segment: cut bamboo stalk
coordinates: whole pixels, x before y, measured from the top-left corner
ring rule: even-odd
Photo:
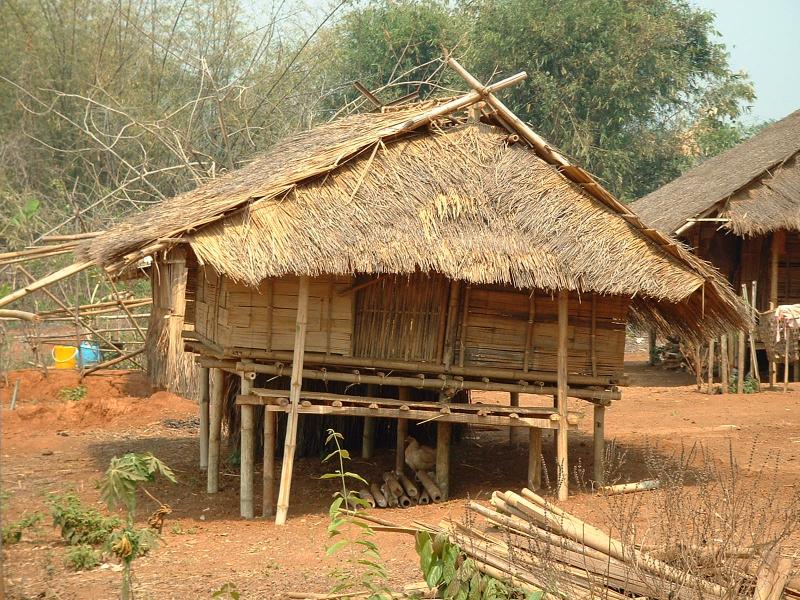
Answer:
[[[370,491],[378,507],[383,508],[387,508],[388,504],[387,500],[377,483],[371,483],[370,486]]]
[[[397,475],[398,480],[402,486],[405,493],[408,497],[413,499],[418,498],[419,494],[419,490],[414,484],[404,473],[400,472]]]
[[[441,421],[437,423],[436,467],[436,480],[441,491],[441,495],[443,500],[449,499],[450,463],[451,423]]]
[[[304,352],[306,335],[309,291],[309,278],[303,275],[299,279],[298,299],[290,392],[291,409],[288,418],[276,517],[276,525],[285,524],[288,511],[297,435],[299,401],[302,384]]]
[[[199,397],[198,401],[199,407],[199,463],[200,469],[205,470],[208,468],[209,417],[209,369],[201,366],[198,370],[200,379],[199,384]]]
[[[443,496],[442,492],[431,476],[427,473],[423,471],[418,471],[415,476],[419,480],[432,502],[436,503],[442,501]]]
[[[386,485],[393,495],[399,498],[405,494],[405,491],[403,487],[400,483],[396,475],[393,471],[388,471],[383,474],[383,479]]]
[[[46,287],[54,283],[84,270],[94,265],[94,261],[83,261],[68,266],[58,270],[45,277],[34,281],[0,299],[0,307],[5,306],[35,291]]]
[[[30,322],[40,322],[41,318],[39,315],[21,310],[0,309],[0,319],[7,319],[22,320]]]
[[[528,474],[528,487],[532,489],[539,489],[541,486],[542,470],[542,431],[540,428],[532,427],[529,430]]]
[[[419,495],[417,499],[418,505],[427,505],[431,503],[431,498],[427,491],[423,488]]]
[[[250,519],[254,517],[254,493],[253,489],[255,440],[254,436],[255,406],[241,406],[240,421],[240,514],[243,518]],[[240,389],[242,394],[249,394],[253,386],[252,381],[247,375],[241,375],[240,380]]]
[[[395,464],[395,470],[398,474],[403,472],[405,463],[405,449],[406,439],[408,435],[408,419],[398,419],[396,426],[396,441]],[[402,402],[409,403],[411,398],[411,390],[406,387],[398,387],[398,399]]]
[[[605,407],[597,405],[594,408],[593,460],[594,480],[597,484],[602,486],[604,484],[605,464],[605,436],[604,432],[605,412]]]
[[[405,494],[402,494],[398,496],[398,503],[400,507],[405,508],[409,507],[412,503],[410,498]]]
[[[754,590],[753,600],[779,600],[782,595],[790,576],[793,565],[791,559],[785,558],[781,558],[777,545],[773,545],[765,555],[757,573],[755,591]]]
[[[379,488],[386,499],[387,505],[390,508],[396,508],[399,504],[399,499],[388,485],[385,483]]]
[[[595,527],[560,509],[528,489],[522,491],[523,497],[509,491],[498,495],[507,503],[522,511],[531,518],[544,524],[553,530],[573,540],[607,554],[618,560],[628,563],[632,562],[646,570],[676,583],[682,583],[716,597],[721,598],[726,596],[725,590],[718,585],[678,570],[654,558],[632,546],[626,545]]]
[[[568,496],[568,481],[569,475],[568,452],[568,430],[567,423],[568,411],[567,390],[568,330],[568,302],[569,292],[565,290],[558,290],[558,343],[557,362],[558,373],[557,395],[559,415],[561,419],[556,433],[557,443],[557,467],[556,471],[557,477],[558,499],[564,501]]]
[[[359,497],[363,500],[368,504],[370,508],[376,508],[376,502],[374,497],[367,488],[361,488],[357,493]]]
[[[661,484],[660,480],[655,479],[653,480],[645,480],[637,482],[626,483],[600,487],[597,492],[604,495],[615,495],[655,490],[659,488]]]
[[[209,418],[209,445],[208,456],[207,493],[217,493],[219,489],[219,466],[222,412],[223,392],[223,371],[212,367],[209,371],[209,391],[210,395]]]
[[[264,418],[263,451],[262,514],[263,517],[268,517],[273,515],[275,510],[275,457],[276,435],[276,413],[264,409]]]

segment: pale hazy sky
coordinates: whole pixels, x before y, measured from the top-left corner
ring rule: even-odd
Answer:
[[[753,106],[752,120],[779,119],[800,108],[800,0],[691,0],[696,6],[713,11],[716,15],[716,27],[730,54],[731,67],[735,70],[745,70],[754,82],[757,98]]]

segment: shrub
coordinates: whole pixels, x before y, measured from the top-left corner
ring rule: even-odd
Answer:
[[[23,531],[36,525],[43,519],[43,515],[37,512],[23,517],[16,521],[5,524],[2,528],[2,541],[3,545],[17,543],[21,540]]]
[[[61,388],[58,393],[60,399],[64,401],[78,401],[83,399],[87,393],[87,388],[83,385],[77,385],[77,386]]]
[[[121,526],[123,522],[118,517],[102,515],[99,511],[86,505],[73,493],[59,495],[51,495],[48,500],[53,518],[53,524],[61,529],[61,537],[71,546],[88,545],[95,546],[105,544],[109,539],[113,530]]]
[[[92,569],[100,564],[101,556],[99,552],[94,549],[91,545],[85,544],[81,544],[76,546],[71,547],[67,550],[65,562],[68,567],[76,571]]]

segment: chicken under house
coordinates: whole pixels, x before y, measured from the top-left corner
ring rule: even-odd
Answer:
[[[567,397],[587,403],[594,423],[594,478],[602,480],[605,412],[622,393],[625,328],[631,320],[700,340],[744,323],[737,301],[717,273],[670,238],[646,226],[587,173],[571,163],[520,120],[497,97],[497,93],[525,77],[521,73],[485,87],[450,58],[449,64],[471,88],[457,97],[373,107],[373,111],[341,118],[287,139],[251,163],[166,202],[85,242],[78,268],[99,264],[114,276],[124,276],[152,255],[153,320],[148,356],[152,375],[168,379],[182,361],[195,361],[200,395],[200,463],[207,471],[207,492],[219,490],[221,433],[225,402],[231,398],[230,439],[239,441],[241,516],[255,515],[256,448],[263,445],[262,513],[284,523],[288,512],[296,447],[303,436],[318,435],[319,418],[344,418],[361,423],[364,456],[371,456],[376,431],[390,432],[396,451],[395,469],[366,491],[377,502],[387,489],[401,500],[412,488],[423,499],[447,498],[454,425],[496,426],[522,432],[529,445],[528,486],[534,490],[542,485],[542,431],[551,430],[556,440],[554,472],[559,499],[568,496],[569,431],[577,427],[581,415],[568,409]],[[507,393],[508,404],[481,404],[471,398],[476,390]],[[427,446],[409,438],[421,422],[436,429]],[[520,405],[520,394],[534,394],[541,403]]]

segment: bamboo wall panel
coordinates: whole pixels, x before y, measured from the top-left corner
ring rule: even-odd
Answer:
[[[531,300],[530,293],[488,286],[473,286],[470,293],[465,340],[465,365],[524,369],[527,329]],[[618,296],[597,296],[595,307],[594,349],[597,375],[611,375],[623,372],[624,347],[628,300]],[[527,368],[531,370],[555,371],[557,356],[557,303],[549,294],[537,290],[533,300],[534,313]],[[592,349],[592,297],[573,294],[570,298],[568,336],[569,372],[591,374],[593,370]]]
[[[784,252],[781,256],[779,263],[778,279],[779,283],[778,288],[778,300],[779,304],[793,304],[800,303],[800,234],[797,232],[787,232]]]
[[[293,349],[299,280],[295,277],[264,280],[258,288],[252,288],[216,275],[210,268],[199,271],[195,296],[195,328],[198,333],[225,348],[232,347],[279,351]],[[353,323],[352,294],[339,294],[353,284],[350,276],[327,276],[313,279],[310,283],[306,351],[346,355],[351,354]]]
[[[437,345],[442,322],[446,317],[446,307],[450,283],[444,276],[417,273],[409,276],[382,276],[378,282],[365,287],[357,292],[353,356],[418,361],[435,361],[439,352]]]

